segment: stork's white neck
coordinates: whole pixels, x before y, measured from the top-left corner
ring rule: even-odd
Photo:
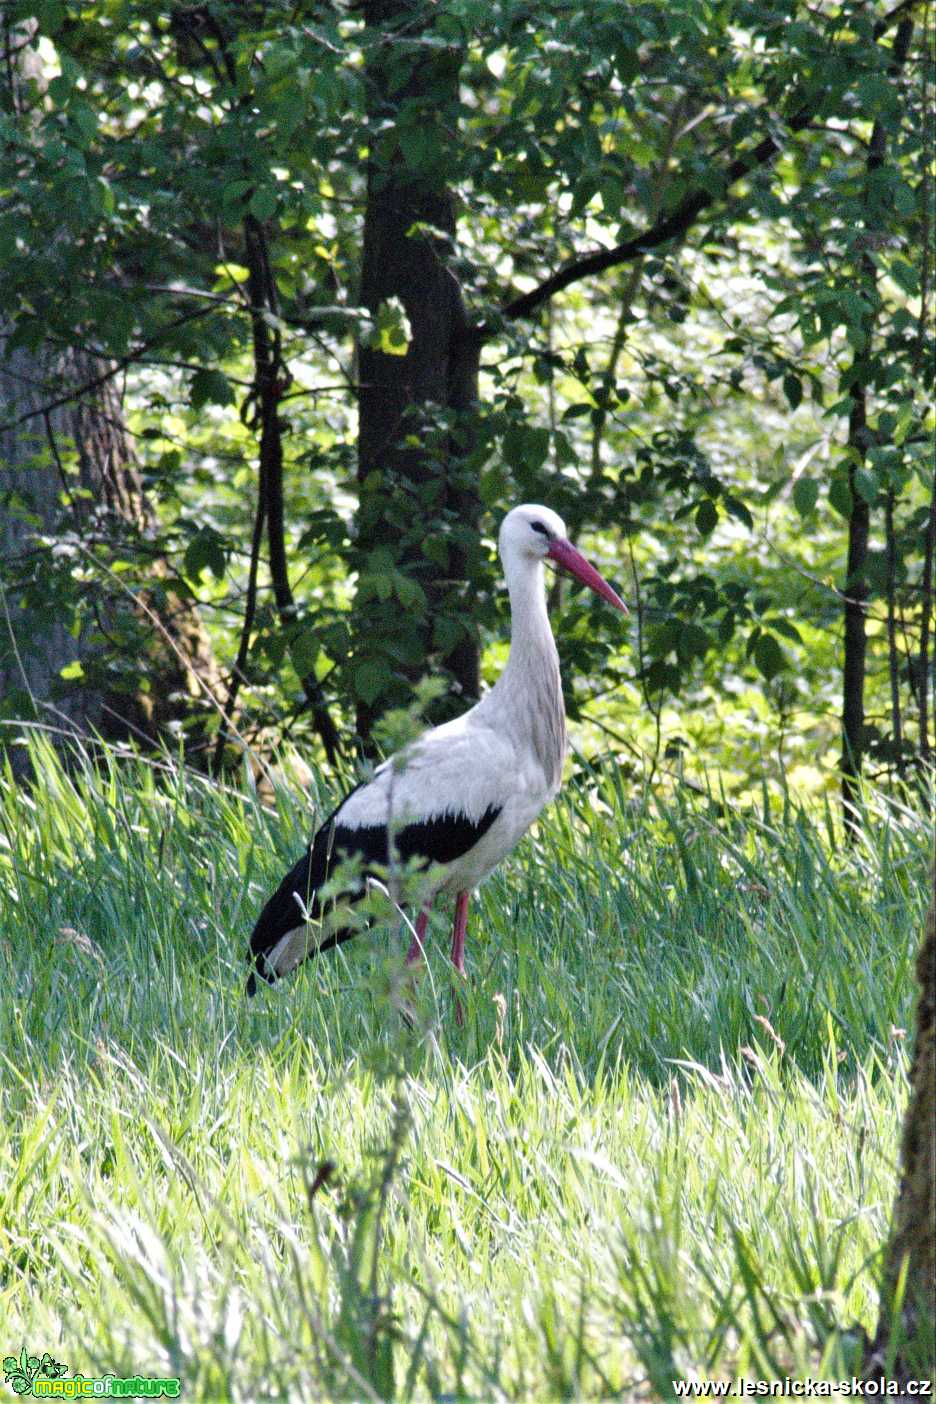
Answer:
[[[517,672],[557,657],[555,644],[547,612],[543,562],[539,559],[528,557],[512,557],[505,561],[505,573],[511,608],[511,647],[505,674],[509,669]]]
[[[543,564],[538,558],[507,555],[504,564],[511,609],[511,644],[509,658],[503,672],[486,700],[498,711],[500,724],[511,730],[519,741],[529,745],[541,765],[549,785],[558,788],[565,751],[565,724],[558,656],[547,612]]]

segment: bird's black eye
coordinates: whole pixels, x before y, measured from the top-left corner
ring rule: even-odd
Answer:
[[[529,524],[532,530],[537,532],[548,538],[549,534],[548,528],[541,522],[536,521]]]

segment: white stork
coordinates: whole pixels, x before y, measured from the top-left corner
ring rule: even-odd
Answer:
[[[353,926],[325,932],[317,893],[337,863],[359,854],[366,879],[368,866],[388,864],[390,833],[399,860],[418,859],[427,867],[428,888],[407,959],[412,964],[421,958],[433,898],[441,892],[455,897],[451,958],[457,973],[464,975],[464,946],[470,893],[510,852],[559,789],[567,741],[558,657],[547,614],[543,565],[547,559],[626,613],[625,603],[568,539],[562,519],[546,507],[529,504],[513,508],[501,525],[498,544],[511,604],[511,646],[507,664],[492,690],[464,715],[428,732],[377,769],[372,779],[353,790],[323,823],[310,846],[264,906],[251,937],[248,994],[256,991],[255,973],[271,983],[307,958],[351,938]]]

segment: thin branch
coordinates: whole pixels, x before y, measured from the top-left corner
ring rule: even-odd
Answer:
[[[859,603],[858,597],[851,595],[846,591],[813,574],[791,557],[786,554],[763,532],[758,539],[786,567],[793,571],[821,592],[832,596],[844,605]],[[882,617],[867,609],[866,618],[871,621],[882,623]]]
[[[201,289],[181,285],[167,284],[148,284],[144,286],[147,292],[165,294],[173,296],[182,296],[209,301],[219,304],[238,304],[238,298],[236,294],[220,294]]]
[[[80,528],[81,523],[74,499],[70,489],[62,460],[59,451],[50,413],[45,412],[43,416],[47,439],[69,509],[71,513],[76,530]]]

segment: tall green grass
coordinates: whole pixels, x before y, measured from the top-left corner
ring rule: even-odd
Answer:
[[[227,789],[182,771],[106,755],[65,770],[49,747],[33,742],[34,785],[0,784],[0,1355],[48,1351],[82,1373],[181,1375],[185,1399],[439,1398],[520,1399],[670,1397],[674,1378],[850,1372],[877,1314],[875,1269],[893,1199],[915,950],[921,926],[931,825],[911,808],[870,798],[864,840],[843,850],[830,818],[782,803],[742,815],[718,803],[631,793],[615,768],[582,774],[473,904],[464,1026],[454,1022],[443,912],[410,1031],[400,1017],[406,932],[388,923],[246,1002],[244,944],[261,901],[301,849],[329,796],[281,797],[274,817],[246,784]]]

